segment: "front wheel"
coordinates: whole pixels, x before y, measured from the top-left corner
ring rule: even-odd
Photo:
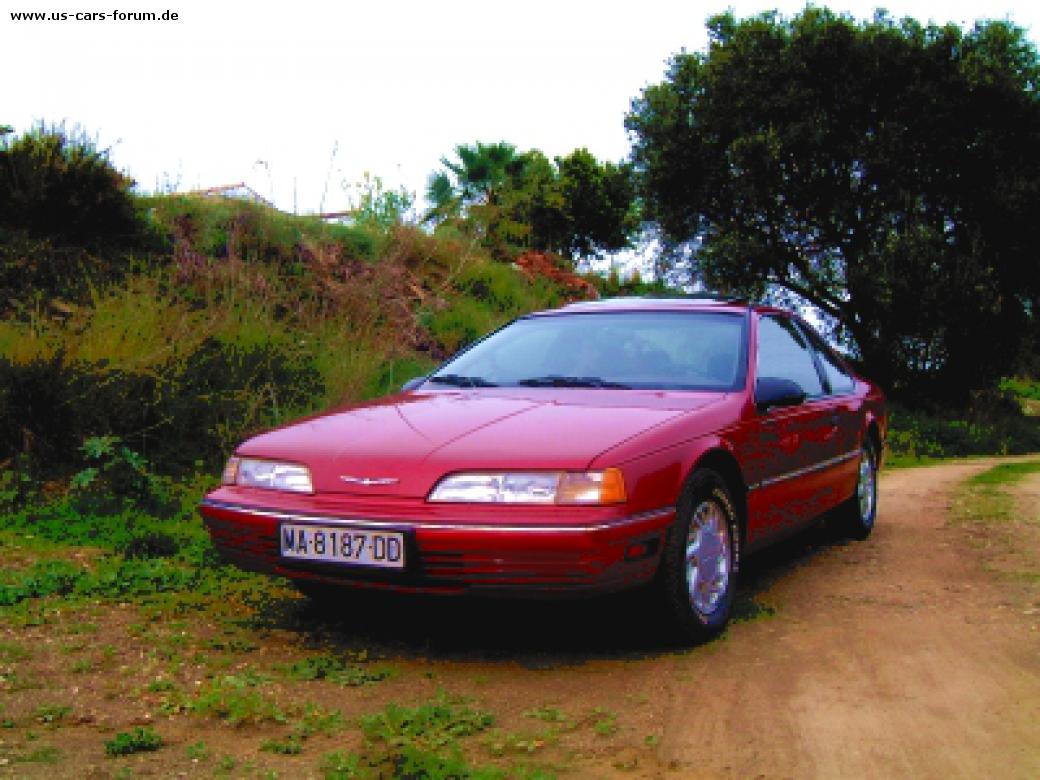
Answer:
[[[850,536],[863,541],[870,535],[874,527],[877,513],[878,487],[878,472],[877,457],[872,443],[868,437],[862,445],[857,475],[856,491],[841,508],[843,530]]]
[[[729,619],[734,594],[739,538],[736,514],[729,490],[724,480],[714,471],[702,468],[692,476],[683,491],[677,507],[677,520],[669,535],[662,557],[658,584],[666,605],[677,627],[687,640],[702,641],[720,632]]]

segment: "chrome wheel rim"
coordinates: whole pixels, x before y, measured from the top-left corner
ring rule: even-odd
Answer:
[[[861,456],[857,488],[859,510],[861,519],[868,525],[872,524],[876,497],[876,477],[871,456],[868,450],[864,449]]]
[[[729,587],[731,555],[730,550],[730,537],[727,516],[723,508],[715,500],[705,500],[698,505],[693,513],[686,542],[685,555],[686,574],[688,593],[691,605],[701,614],[710,614],[718,608]]]

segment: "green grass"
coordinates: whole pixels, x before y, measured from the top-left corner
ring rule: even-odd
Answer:
[[[971,529],[980,548],[984,567],[1000,576],[1019,582],[1040,585],[1040,557],[1035,546],[1037,537],[1035,512],[1031,515],[1028,509],[1023,513],[1021,505],[1015,498],[1014,487],[1031,475],[1040,473],[1040,460],[1024,460],[1001,464],[975,475],[964,484],[953,507],[952,521]]]
[[[50,725],[56,725],[62,721],[71,713],[73,708],[69,705],[57,704],[41,704],[36,707],[33,714],[34,719],[43,724]]]
[[[34,763],[51,765],[60,763],[63,759],[63,752],[57,747],[48,745],[44,745],[35,748],[29,752],[18,757],[18,761],[26,763]]]
[[[146,616],[150,610],[166,619],[185,610],[208,609],[216,603],[263,600],[282,589],[276,580],[245,572],[221,562],[195,509],[202,490],[197,481],[193,479],[174,488],[180,509],[163,519],[131,506],[109,514],[80,506],[72,496],[32,505],[6,515],[4,526],[0,531],[0,554],[7,562],[0,567],[0,608],[7,620],[28,625],[39,618],[32,606],[41,600],[59,598],[68,605],[102,601],[137,600]],[[156,643],[155,649],[168,655],[182,650],[174,636]],[[227,639],[221,647],[232,652],[240,652],[239,640]],[[81,554],[71,558],[69,549],[81,550]],[[71,624],[67,631],[81,630]],[[359,674],[358,685],[366,681]]]
[[[552,774],[544,770],[515,767],[509,770],[472,764],[464,755],[463,741],[487,731],[495,721],[491,713],[471,707],[462,699],[442,693],[435,698],[412,706],[390,703],[382,711],[361,717],[358,723],[367,740],[359,754],[337,751],[325,754],[320,765],[325,780],[381,780],[385,778],[410,778],[414,780],[506,780],[512,778],[551,780]],[[300,742],[277,742],[279,747],[294,747]]]
[[[161,693],[175,691],[176,689],[176,684],[171,680],[167,678],[157,678],[146,685],[146,690],[150,693]]]
[[[492,732],[484,741],[484,746],[490,755],[498,758],[509,755],[531,755],[549,746],[557,744],[559,740],[559,730],[552,728],[547,728],[539,731],[502,732],[498,731]]]
[[[1000,389],[1005,392],[1009,393],[1021,400],[1027,400],[1040,402],[1040,381],[1035,380],[1022,377],[1011,377],[1003,380],[1000,385]]]
[[[978,474],[968,480],[962,493],[960,502],[955,508],[955,516],[958,520],[991,525],[1015,521],[1020,519],[1011,488],[1031,474],[1040,473],[1040,461],[1027,460],[1001,464]]]
[[[30,650],[22,645],[14,642],[4,641],[0,641],[0,662],[12,663],[24,661],[30,658],[32,654]]]
[[[349,663],[339,656],[325,654],[305,658],[280,668],[291,679],[300,681],[327,680],[346,687],[356,687],[374,684],[395,677],[397,672],[393,667],[386,665],[369,666],[365,664]]]
[[[295,735],[291,735],[284,739],[271,739],[264,741],[261,745],[260,750],[269,752],[280,755],[297,755],[303,752],[303,744],[301,739]]]
[[[563,726],[573,724],[574,720],[563,711],[558,708],[550,706],[541,707],[526,711],[523,713],[525,717]]]
[[[366,769],[360,756],[339,751],[335,751],[325,755],[320,766],[325,780],[357,780],[365,775]]]
[[[1040,473],[1040,461],[1027,460],[1002,464],[976,475],[969,480],[969,484],[975,486],[1013,486],[1028,476],[1033,474]]]
[[[205,742],[201,740],[188,745],[185,749],[186,756],[193,761],[201,762],[206,761],[211,757],[211,752]]]
[[[593,711],[593,730],[598,736],[605,737],[613,736],[618,731],[617,714],[611,711],[600,708]]]
[[[182,702],[182,708],[189,713],[216,718],[230,725],[270,723],[285,724],[288,718],[286,711],[278,704],[274,696],[262,690],[268,679],[252,674],[220,676],[205,683],[195,697]]]
[[[423,749],[438,748],[450,745],[459,738],[474,735],[490,727],[494,722],[493,716],[487,712],[471,708],[462,699],[450,697],[442,693],[436,698],[413,707],[404,706],[391,702],[382,712],[362,717],[359,724],[368,739],[378,740],[395,747],[410,745]]]

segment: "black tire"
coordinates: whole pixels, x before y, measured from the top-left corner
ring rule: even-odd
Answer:
[[[739,558],[739,526],[730,490],[720,475],[709,469],[700,469],[692,475],[685,486],[678,502],[676,522],[670,531],[663,552],[656,586],[663,603],[682,639],[694,642],[703,641],[719,633],[728,622],[733,602]],[[705,555],[696,555],[703,545]],[[701,580],[691,585],[691,577]]]
[[[864,540],[871,535],[876,521],[878,501],[878,470],[876,449],[868,436],[864,440],[857,469],[857,478],[855,492],[839,509],[841,530],[847,535],[855,539]]]

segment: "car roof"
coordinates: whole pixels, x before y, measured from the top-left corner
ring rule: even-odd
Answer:
[[[745,299],[722,295],[698,293],[689,295],[679,295],[672,297],[619,297],[589,301],[578,301],[556,309],[538,312],[536,316],[576,313],[590,313],[622,311],[721,311],[743,313],[752,310],[757,312],[782,311],[773,307],[749,302]]]

